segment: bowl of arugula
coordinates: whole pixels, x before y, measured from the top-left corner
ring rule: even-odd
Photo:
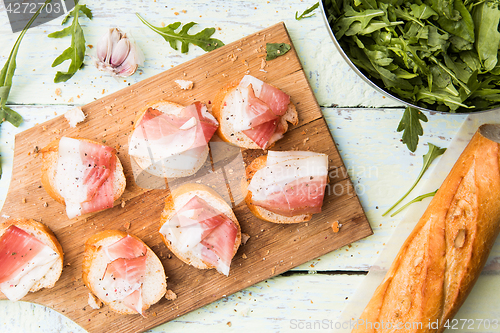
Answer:
[[[411,151],[415,151],[419,136],[423,133],[420,121],[427,121],[426,116],[420,110],[427,111],[455,113],[489,111],[500,107],[500,33],[498,29],[500,20],[500,0],[418,0],[414,1],[390,0],[321,0],[323,17],[336,47],[352,69],[370,85],[385,95],[408,105],[397,131],[403,131],[403,141]]]

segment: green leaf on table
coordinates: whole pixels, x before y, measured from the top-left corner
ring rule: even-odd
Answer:
[[[299,20],[310,17],[316,15],[313,13],[312,15],[311,12],[312,12],[319,7],[319,2],[317,2],[309,8],[304,11],[300,16],[298,16],[298,12],[296,12],[295,17],[296,20]]]
[[[427,122],[428,120],[426,116],[419,110],[415,108],[411,107],[407,107],[404,112],[403,116],[397,128],[397,132],[403,131],[402,142],[407,145],[408,149],[413,152],[415,151],[419,140],[419,136],[423,135],[423,129],[420,121]]]
[[[291,48],[292,47],[288,44],[284,43],[266,43],[266,61],[269,61],[274,59],[287,53]]]
[[[71,35],[72,38],[70,47],[63,51],[63,53],[56,58],[52,64],[53,68],[68,60],[71,60],[68,70],[65,72],[58,71],[54,79],[54,83],[65,82],[71,78],[83,65],[85,54],[85,50],[86,48],[84,34],[79,22],[80,12],[91,20],[93,16],[89,8],[84,5],[76,5],[72,11],[64,18],[62,24],[65,24],[73,16],[73,21],[71,25],[59,31],[49,34],[48,37],[53,38],[62,38]]]
[[[7,60],[0,72],[0,126],[4,121],[8,121],[16,127],[20,126],[23,120],[22,116],[10,108],[6,106],[7,100],[11,89],[16,67],[16,57],[22,40],[27,31],[39,14],[51,0],[46,0],[40,8],[39,8],[28,22],[16,40]],[[2,174],[1,161],[0,159],[0,179]]]
[[[422,168],[417,178],[413,184],[407,192],[392,206],[385,212],[382,216],[386,215],[392,210],[401,202],[405,199],[416,186],[424,174],[431,164],[435,159],[443,154],[446,150],[446,148],[441,148],[432,144],[433,143],[428,143],[428,150],[427,154],[423,155],[423,163]]]
[[[389,216],[392,217],[393,217],[409,206],[414,203],[419,202],[428,197],[430,197],[434,196],[437,192],[439,190],[435,190],[435,191],[418,196],[409,202],[404,205],[395,212]]]
[[[147,26],[152,30],[162,36],[169,44],[173,49],[178,50],[177,42],[181,42],[181,53],[187,53],[189,50],[189,44],[197,45],[205,51],[208,52],[225,45],[222,41],[214,38],[210,38],[215,32],[215,28],[206,28],[199,32],[191,36],[188,32],[196,23],[192,22],[185,24],[179,32],[174,32],[181,26],[181,22],[176,22],[164,27],[155,27],[148,22],[137,13],[136,12],[137,17]]]

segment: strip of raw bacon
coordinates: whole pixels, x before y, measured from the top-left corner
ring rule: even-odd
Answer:
[[[263,149],[265,149],[271,144],[270,140],[275,133],[276,129],[278,125],[278,120],[273,120],[268,122],[267,122],[247,130],[244,130],[243,133],[247,136],[259,146]]]
[[[46,245],[30,234],[19,228],[13,225],[11,225],[5,232],[0,239],[0,283],[7,281],[21,271],[27,263],[33,259]]]
[[[108,246],[104,249],[107,255],[111,261],[120,258],[128,259],[132,259],[140,256],[144,256],[147,252],[147,248],[144,244],[133,237],[129,235],[125,236],[118,241]]]
[[[114,192],[113,188],[114,178],[114,173],[116,166],[116,150],[110,147],[82,140],[80,140],[80,154],[81,160],[85,168],[83,184],[87,186],[87,197],[85,201],[81,203],[82,209],[82,214],[93,212],[112,207],[114,200]]]
[[[282,191],[273,193],[264,201],[255,201],[254,204],[261,207],[278,214],[286,216],[292,216],[304,214],[313,214],[321,212],[325,191],[326,181],[325,177],[316,177],[316,179],[311,180],[309,177],[296,180],[286,185]]]
[[[238,230],[235,224],[230,219],[226,218],[224,222],[207,235],[201,242],[201,243],[207,251],[203,251],[202,254],[205,260],[209,262],[225,275],[229,275],[229,268],[233,255],[235,242]],[[220,259],[213,263],[214,256],[206,252],[212,252]]]
[[[104,248],[105,253],[111,261],[107,266],[101,283],[104,285],[107,291],[107,296],[115,300],[121,300],[126,306],[142,315],[142,285],[144,281],[144,275],[146,271],[147,247],[141,242],[129,235],[127,235],[116,242]]]

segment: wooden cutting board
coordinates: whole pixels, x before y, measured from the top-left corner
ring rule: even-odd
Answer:
[[[76,128],[70,128],[64,117],[60,116],[16,135],[13,175],[6,201],[0,214],[2,223],[7,215],[13,218],[32,218],[46,224],[54,231],[65,252],[65,266],[61,277],[54,288],[29,294],[23,300],[47,306],[65,315],[90,332],[106,332],[110,327],[119,332],[140,332],[158,325],[341,247],[373,234],[298,58],[284,24],[280,23],[213,51],[91,103],[82,108],[88,118]],[[147,102],[162,99],[186,105],[196,101],[206,102],[209,107],[218,89],[231,82],[238,82],[245,74],[251,74],[280,88],[290,95],[297,108],[300,120],[298,125],[291,128],[273,149],[280,150],[309,150],[329,154],[330,181],[325,198],[322,212],[306,223],[287,225],[273,224],[256,219],[246,207],[238,190],[243,165],[262,153],[257,151],[233,149],[213,149],[218,142],[211,143],[212,152],[207,164],[196,176],[181,181],[202,182],[214,187],[232,204],[242,230],[250,236],[248,242],[240,247],[233,260],[229,277],[224,276],[213,270],[199,270],[183,263],[171,254],[161,240],[158,231],[160,214],[169,191],[165,189],[144,189],[136,185],[133,167],[128,156],[128,140],[136,114]],[[137,235],[161,258],[168,278],[168,288],[179,296],[173,302],[163,299],[146,311],[147,319],[137,315],[118,315],[109,311],[107,306],[95,311],[87,305],[88,291],[81,280],[81,267],[85,240],[95,233],[107,229],[120,229]],[[54,140],[63,136],[77,136],[95,140],[117,148],[127,179],[127,187],[121,200],[111,209],[69,220],[62,205],[54,201],[42,188],[40,179],[41,157],[36,152]],[[265,45],[269,43],[289,43],[293,47],[287,54],[265,63]],[[178,78],[194,81],[193,90],[182,90],[174,83]],[[334,233],[331,226],[335,220],[343,225],[338,233]],[[0,299],[6,298],[0,292]]]

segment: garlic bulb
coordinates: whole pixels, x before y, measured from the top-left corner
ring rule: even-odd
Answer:
[[[124,77],[134,74],[138,67],[143,65],[144,60],[144,56],[141,50],[136,46],[135,42],[128,37],[126,33],[124,33],[117,28],[112,28],[105,34],[101,38],[97,44],[97,58],[95,62],[97,68],[100,70],[109,72],[114,75]]]

